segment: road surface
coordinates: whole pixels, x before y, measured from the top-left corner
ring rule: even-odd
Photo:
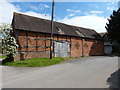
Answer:
[[[108,88],[109,86],[107,83],[107,79],[109,78],[111,74],[117,70],[118,70],[118,57],[97,56],[96,56],[92,57],[87,57],[75,59],[70,60],[60,64],[51,66],[43,67],[21,67],[11,67],[1,66],[2,68],[2,80],[3,78],[2,84],[2,88]]]

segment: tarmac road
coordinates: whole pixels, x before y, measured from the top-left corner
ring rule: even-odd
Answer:
[[[118,57],[99,56],[95,56],[93,57],[87,57],[75,59],[67,60],[66,62],[56,65],[44,67],[33,67],[35,68],[29,67],[10,67],[2,66],[2,79],[3,79],[2,83],[2,87],[5,88],[108,88],[109,86],[107,83],[107,79],[109,78],[111,74],[117,70],[118,70]]]

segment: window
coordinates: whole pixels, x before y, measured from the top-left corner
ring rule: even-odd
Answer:
[[[95,49],[96,47],[96,45],[93,45],[92,48]]]
[[[96,43],[98,43],[98,40],[96,40]]]
[[[64,34],[63,30],[61,28],[57,28],[59,33],[62,34]]]

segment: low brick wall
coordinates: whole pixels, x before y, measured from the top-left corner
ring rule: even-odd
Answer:
[[[2,39],[0,37],[0,53],[2,53]]]
[[[15,57],[14,56],[14,61],[27,59],[32,58],[47,57],[51,56],[50,55],[50,53],[48,52],[33,52],[29,53],[17,53]]]

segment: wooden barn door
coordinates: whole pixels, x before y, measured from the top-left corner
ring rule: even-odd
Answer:
[[[54,45],[54,56],[57,57],[70,57],[70,43],[68,42],[56,42],[55,40]]]

